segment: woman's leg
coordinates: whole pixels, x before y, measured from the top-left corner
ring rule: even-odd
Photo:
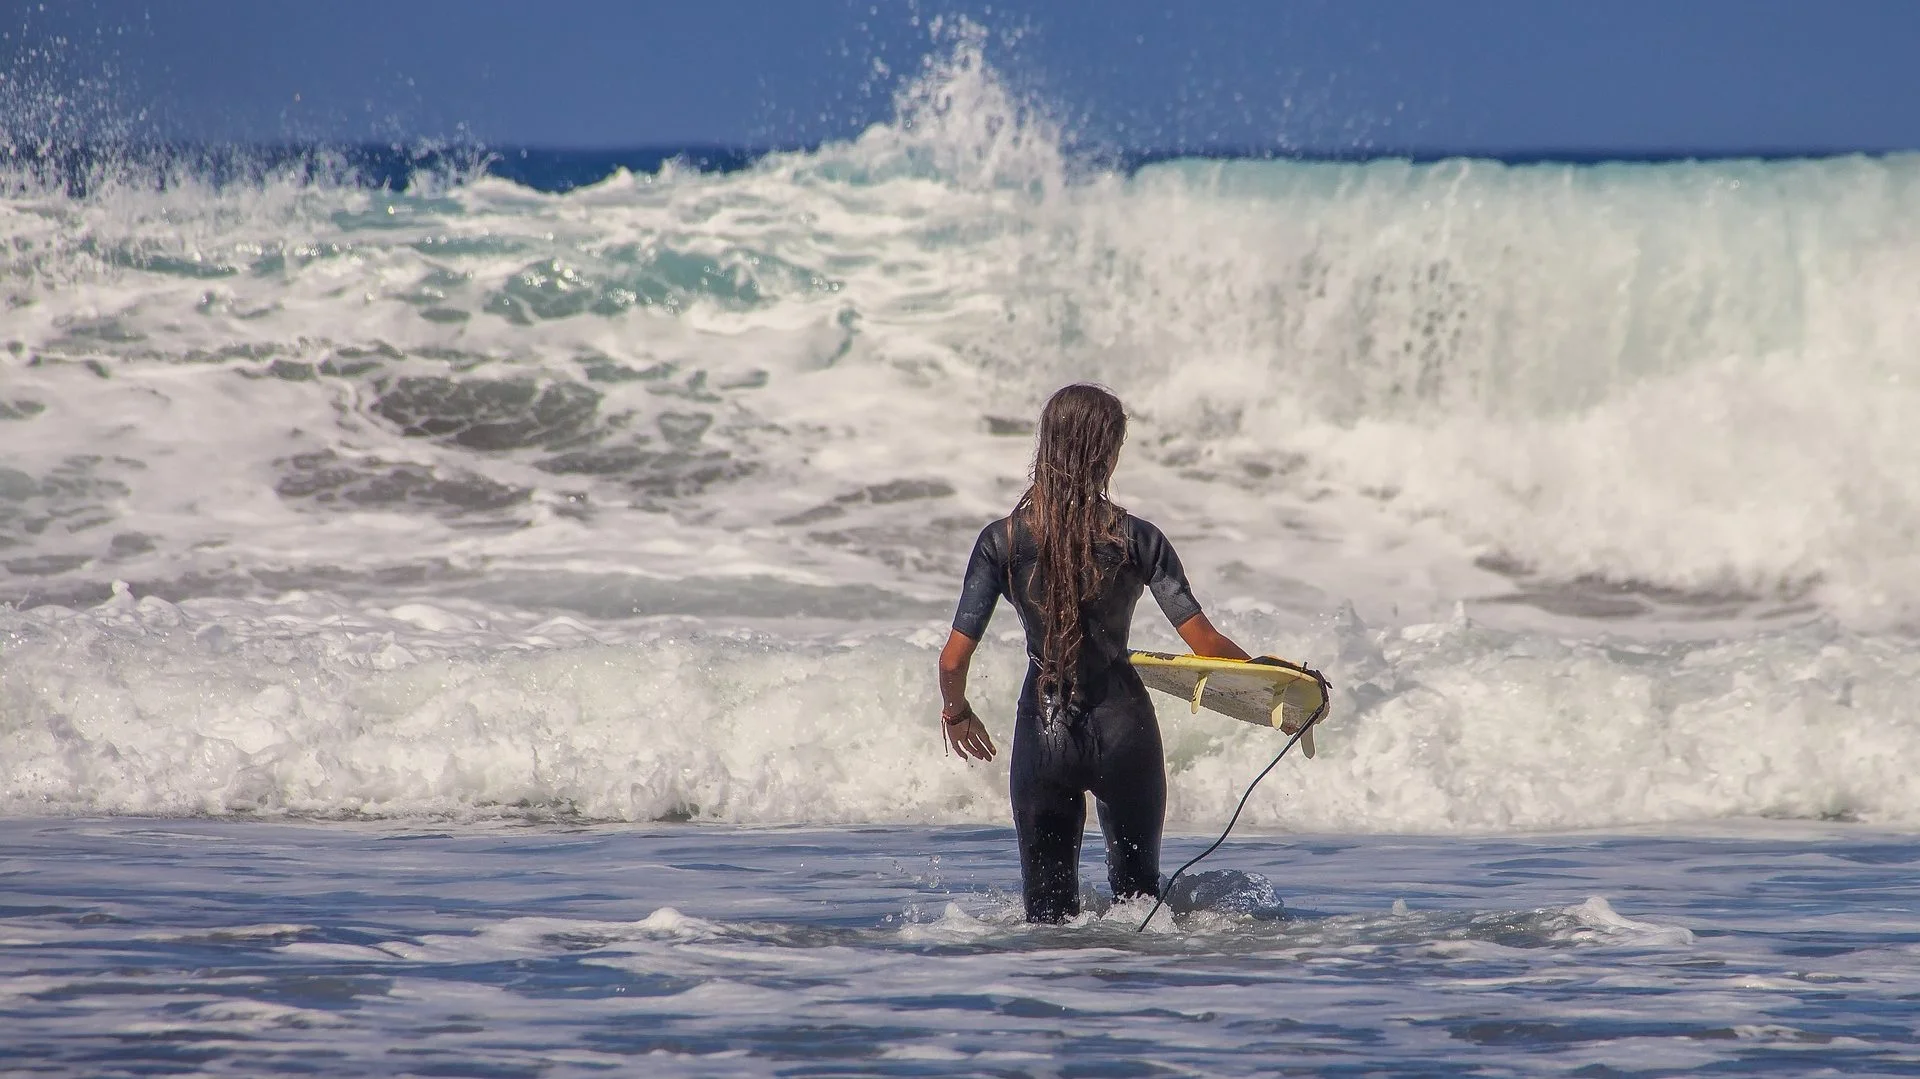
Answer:
[[[1084,794],[1056,788],[1031,798],[1025,808],[1016,799],[1014,816],[1021,854],[1024,904],[1028,921],[1058,923],[1080,913],[1077,869],[1085,820]]]
[[[1157,721],[1144,692],[1136,699],[1124,695],[1111,698],[1090,717],[1097,723],[1102,745],[1097,776],[1090,788],[1098,800],[1098,814],[1105,841],[1110,886],[1116,900],[1158,895],[1159,856],[1164,816],[1166,789],[1163,751]]]
[[[1034,922],[1061,922],[1079,913],[1078,861],[1085,824],[1085,798],[1072,766],[1077,756],[1065,742],[1065,731],[1060,725],[1046,730],[1033,712],[1023,707],[1017,721],[1010,765],[1010,792],[1014,822],[1020,850],[1024,900],[1027,919]]]

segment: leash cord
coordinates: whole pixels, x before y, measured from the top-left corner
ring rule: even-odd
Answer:
[[[1173,885],[1187,870],[1212,853],[1224,843],[1257,785],[1271,772],[1313,724],[1311,720],[1295,733],[1265,769],[1250,783],[1221,835],[1207,848],[1175,871],[1161,890],[1152,909],[1136,930],[1136,934],[1142,932],[1162,906],[1173,889]]]

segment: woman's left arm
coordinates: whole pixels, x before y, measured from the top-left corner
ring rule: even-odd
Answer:
[[[943,703],[941,717],[945,742],[964,759],[970,756],[985,761],[993,759],[996,751],[989,733],[972,709],[965,692],[971,658],[977,646],[977,641],[954,629],[940,654],[938,664],[938,681]]]

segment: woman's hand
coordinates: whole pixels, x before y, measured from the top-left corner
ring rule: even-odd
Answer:
[[[943,733],[948,747],[959,754],[964,759],[970,757],[985,761],[993,760],[996,750],[988,731],[969,705],[963,704],[957,712],[950,713],[943,711],[942,716]]]

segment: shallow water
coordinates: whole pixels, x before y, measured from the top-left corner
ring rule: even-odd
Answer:
[[[1001,828],[744,829],[714,826],[408,825],[122,819],[10,820],[0,826],[5,906],[0,925],[0,1040],[50,1074],[647,1075],[1666,1074],[1695,1069],[1732,1073],[1919,1074],[1920,841],[1856,827],[1752,822],[1694,834],[1580,834],[1500,837],[1238,836],[1202,867],[1214,897],[1135,932],[1144,906],[1106,908],[1060,928],[1019,921],[1011,834]],[[1169,858],[1199,850],[1204,836],[1170,840]]]

